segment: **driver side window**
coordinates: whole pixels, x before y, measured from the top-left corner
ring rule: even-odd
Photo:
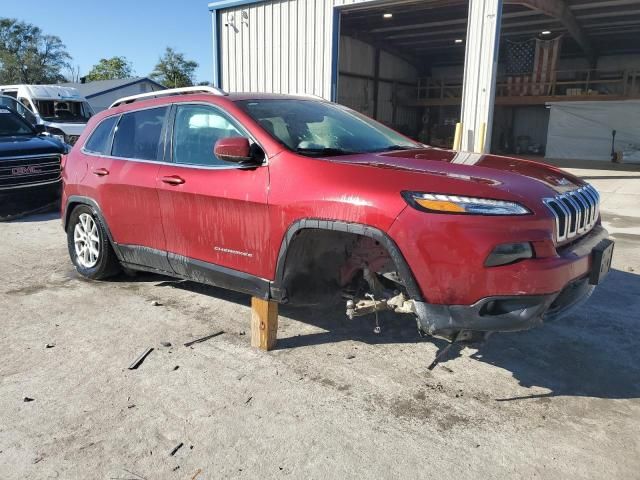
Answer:
[[[214,147],[217,141],[222,138],[245,136],[231,119],[215,108],[204,105],[178,105],[176,112],[172,145],[173,161],[178,164],[209,166],[228,166],[233,164],[217,158],[214,153]]]

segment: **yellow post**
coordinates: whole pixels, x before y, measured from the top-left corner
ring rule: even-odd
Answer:
[[[462,137],[462,123],[458,122],[456,125],[455,129],[453,146],[453,150],[460,150],[461,143]]]
[[[486,123],[483,123],[480,125],[480,129],[476,138],[475,152],[478,153],[483,153],[485,143],[486,131]]]

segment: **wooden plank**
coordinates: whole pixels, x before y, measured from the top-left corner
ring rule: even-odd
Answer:
[[[278,316],[278,304],[275,302],[255,297],[251,298],[251,345],[264,351],[272,350],[275,346],[277,338]]]

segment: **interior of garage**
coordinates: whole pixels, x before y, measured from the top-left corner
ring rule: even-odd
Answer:
[[[629,130],[628,119],[635,120],[628,102],[640,99],[640,0],[505,0],[502,11],[499,58],[491,146],[494,153],[542,156],[547,152],[549,140],[557,143],[569,130],[555,130],[569,110],[563,106],[575,103],[599,110],[599,125],[582,124],[584,136],[599,136],[600,157],[610,155],[609,141],[616,150],[627,148],[626,157],[640,156],[640,133]],[[467,0],[400,1],[354,4],[341,9],[338,89],[337,100],[390,125],[408,135],[435,146],[451,147],[460,113],[468,8]],[[552,148],[556,155],[563,154],[556,146]],[[576,144],[584,143],[577,136]]]

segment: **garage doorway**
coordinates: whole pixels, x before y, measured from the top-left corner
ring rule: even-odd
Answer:
[[[564,12],[552,7],[563,2],[537,2],[525,0],[504,0],[500,36],[500,52],[496,83],[496,96],[490,145],[492,153],[515,154],[540,158],[544,156],[554,123],[550,121],[549,105],[559,102],[589,101],[594,102],[628,101],[640,98],[640,1],[602,0],[572,0]],[[339,30],[334,41],[334,55],[338,64],[334,99],[368,115],[412,137],[430,145],[452,148],[456,122],[460,119],[468,9],[468,0],[408,0],[359,3],[336,8]],[[608,142],[612,129],[604,124],[601,137]]]

